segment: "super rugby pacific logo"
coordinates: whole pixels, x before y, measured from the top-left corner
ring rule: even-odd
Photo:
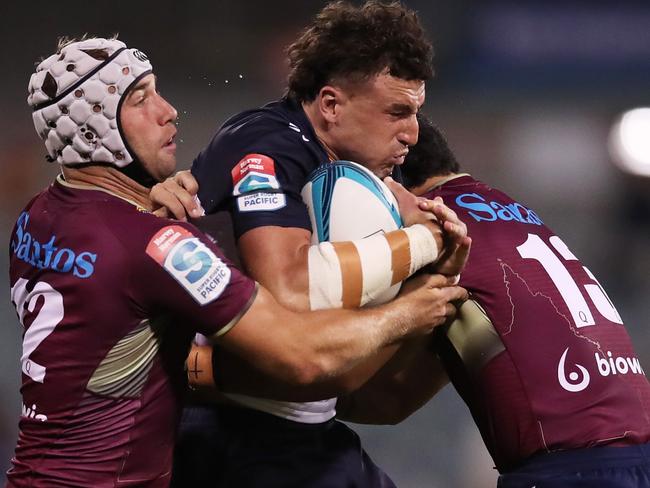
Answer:
[[[178,225],[170,225],[157,232],[150,241],[146,249],[147,254],[165,269],[178,283],[182,285],[199,304],[204,305],[218,298],[225,289],[230,280],[231,272],[227,265],[209,248],[197,237],[188,230]]]

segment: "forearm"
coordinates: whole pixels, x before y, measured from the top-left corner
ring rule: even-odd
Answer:
[[[309,232],[303,229],[290,229],[270,226],[253,229],[242,236],[238,242],[243,264],[248,274],[268,289],[281,304],[288,308],[298,311],[332,308],[357,308],[370,302],[426,265],[434,261],[441,254],[442,232],[434,223],[428,222],[384,234],[380,233],[364,238],[342,242],[313,244]]]
[[[428,343],[429,337],[414,339],[402,345],[400,349],[384,367],[360,389],[339,399],[337,406],[337,415],[340,419],[356,423],[375,424],[398,424],[428,402],[432,397],[448,383],[448,378],[438,358],[430,349]]]
[[[267,290],[260,289],[257,300],[236,326],[223,336],[222,346],[240,357],[255,358],[255,367],[265,374],[294,385],[305,385],[339,376],[380,350],[383,346],[394,343],[412,331],[426,325],[425,318],[427,314],[402,298],[387,306],[353,312],[341,310],[320,311],[301,314],[290,311],[280,306]],[[259,327],[265,327],[264,338],[260,340]]]
[[[345,374],[299,387],[276,378],[272,378],[265,374],[251,362],[243,359],[222,348],[202,347],[198,353],[209,356],[206,360],[211,362],[218,377],[214,379],[220,392],[253,395],[265,398],[280,400],[301,402],[314,401],[335,397],[344,394],[350,393],[358,388],[381,367],[396,350],[398,346],[388,346],[383,348],[375,355],[353,368]],[[205,386],[213,386],[211,373]]]
[[[440,249],[432,233],[433,223],[416,225],[384,234],[380,233],[358,240],[343,242],[324,242],[309,247],[308,254],[309,298],[311,309],[336,308],[357,308],[369,303],[377,303],[377,299],[391,287],[397,285],[417,271],[437,258]],[[397,286],[392,296],[397,292]]]

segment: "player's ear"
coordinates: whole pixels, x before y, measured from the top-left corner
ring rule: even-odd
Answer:
[[[344,101],[344,93],[340,88],[330,85],[325,85],[319,92],[317,99],[319,111],[324,119],[329,123],[336,123],[338,117],[340,112],[341,105]]]

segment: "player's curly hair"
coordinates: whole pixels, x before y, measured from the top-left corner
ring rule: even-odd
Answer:
[[[290,66],[288,81],[288,96],[300,102],[314,100],[322,87],[336,80],[363,81],[387,69],[390,75],[407,80],[427,80],[433,76],[432,56],[433,50],[414,11],[408,9],[397,2],[387,4],[377,0],[370,0],[359,8],[344,1],[333,2],[325,6],[310,25],[305,28],[299,37],[287,50]]]
[[[418,113],[417,117],[419,126],[418,142],[410,148],[403,164],[400,168],[403,179],[404,186],[410,189],[421,185],[431,176],[443,176],[460,172],[460,166],[441,131],[422,113]]]

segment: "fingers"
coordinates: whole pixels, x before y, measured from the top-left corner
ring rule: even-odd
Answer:
[[[454,274],[460,274],[469,256],[471,248],[472,240],[469,236],[465,236],[460,243],[454,254],[451,259],[451,263],[456,267],[457,273]]]
[[[445,294],[452,293],[458,294],[460,290],[464,290],[463,288],[456,286],[458,280],[457,276],[447,276],[440,274],[429,274],[425,273],[413,277],[405,281],[401,289],[401,293],[404,294],[418,290],[441,290],[454,289],[451,291],[446,291]],[[461,291],[459,297],[454,296],[448,300],[461,299],[466,296]],[[447,300],[444,295],[441,299]]]
[[[432,274],[428,275],[426,274],[421,277],[425,279],[424,283],[430,288],[437,288],[450,287],[456,284],[455,281],[455,277],[451,276],[447,276],[440,274]]]
[[[183,186],[179,185],[174,177],[163,182],[163,186],[176,198],[183,208],[183,214],[187,213],[191,217],[195,218],[200,217],[202,213],[202,209],[200,209],[196,199],[195,200],[196,193],[191,193],[188,189]],[[190,184],[190,180],[186,179],[185,183]],[[195,189],[198,191],[198,184]],[[190,176],[195,183],[197,182]]]
[[[406,294],[419,289],[425,289],[438,288],[455,285],[454,277],[450,277],[439,274],[433,274],[423,273],[414,276],[404,281],[400,291],[401,294]]]
[[[420,197],[418,200],[419,209],[433,213],[438,221],[443,222],[443,227],[452,239],[460,241],[464,237],[467,235],[467,227],[458,217],[455,211],[445,205],[441,197],[437,196],[432,200]]]
[[[186,221],[187,217],[186,209],[178,197],[165,186],[165,183],[160,183],[153,187],[150,193],[150,198],[155,208],[156,207],[162,207],[155,210],[154,214],[159,216],[162,214],[167,217],[175,218],[179,220]]]
[[[197,218],[204,214],[197,197],[198,185],[189,171],[185,171],[154,186],[149,194],[154,207],[163,207],[167,209],[167,216],[172,216],[177,219],[185,221],[188,215],[193,218]],[[154,214],[158,215],[158,209]]]
[[[468,293],[464,288],[457,286],[434,287],[428,290],[428,296],[426,299],[428,303],[428,314],[427,321],[434,327],[447,323],[449,319],[455,317],[459,306],[468,299]]]
[[[170,218],[170,213],[166,207],[160,207],[152,212],[154,215],[160,218]]]
[[[202,206],[199,199],[198,194],[199,186],[197,181],[192,174],[190,170],[184,170],[180,171],[174,175],[174,181],[180,186],[186,190],[189,194],[193,196],[194,203],[198,211],[198,215],[191,214],[194,217],[205,216],[205,211]]]
[[[437,196],[432,200],[422,197],[417,197],[419,206],[422,210],[427,211],[433,211],[435,206],[444,202],[441,197]]]
[[[192,195],[197,195],[199,187],[198,183],[192,174],[190,170],[183,170],[176,173],[173,177],[174,181]]]
[[[450,276],[455,275],[459,275],[463,270],[467,262],[470,253],[472,240],[469,236],[465,236],[455,248],[446,252],[442,258],[435,264],[435,270],[440,273]]]
[[[466,289],[459,286],[447,286],[449,287],[439,288],[440,294],[441,299],[447,302],[465,302],[468,298],[468,293]]]
[[[455,304],[451,303],[447,303],[445,307],[445,318],[449,318],[455,316],[458,310]]]
[[[460,220],[455,212],[444,204],[440,198],[439,201],[437,196],[432,210],[437,218],[442,222],[443,227],[449,237],[455,241],[461,241],[467,234],[467,227],[465,223]]]
[[[434,309],[432,317],[436,325],[442,325],[455,316],[460,305],[468,299],[468,293],[464,288],[456,286],[449,286],[451,287],[438,288],[433,291],[435,292],[433,301]]]

